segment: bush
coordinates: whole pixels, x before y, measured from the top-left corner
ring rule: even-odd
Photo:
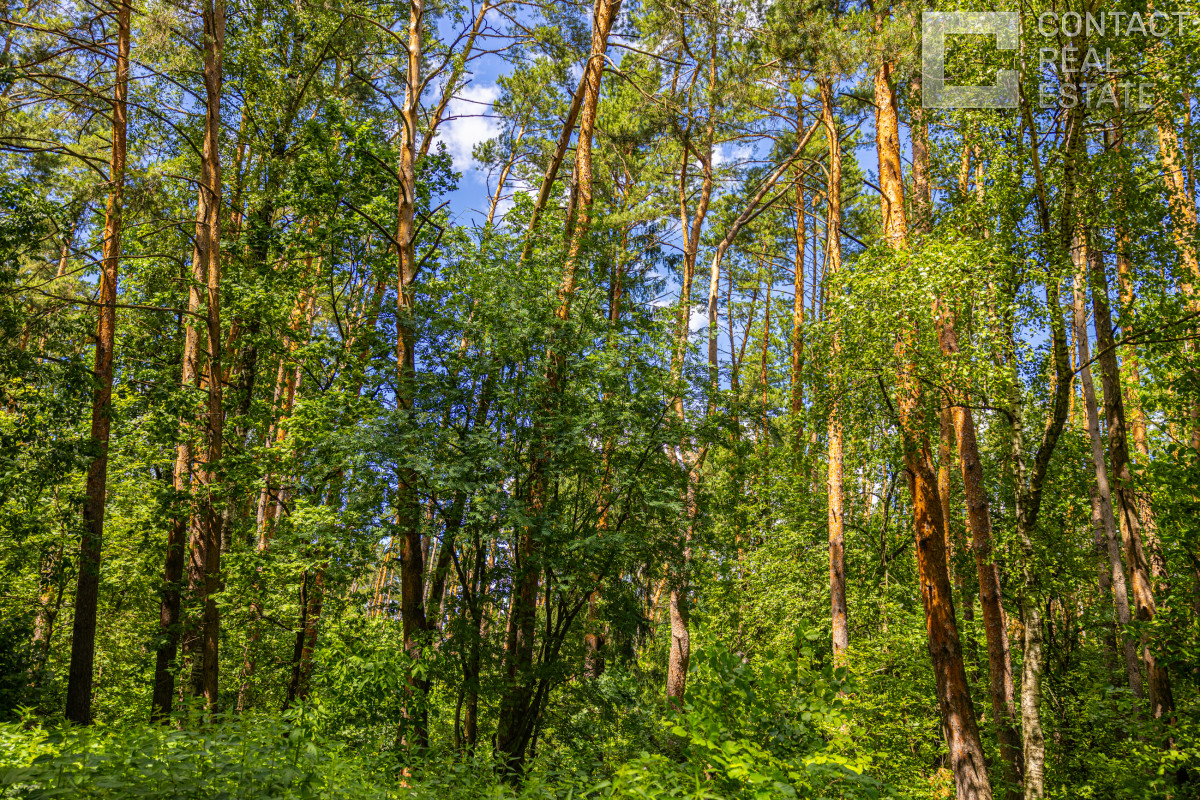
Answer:
[[[337,798],[380,800],[403,797],[395,777],[341,748],[313,736],[300,711],[283,717],[246,717],[220,720],[185,731],[168,725],[138,725],[42,728],[8,724],[0,725],[0,797],[27,800],[57,797],[84,800],[150,798],[165,800],[224,800],[231,797],[258,800],[299,800]]]

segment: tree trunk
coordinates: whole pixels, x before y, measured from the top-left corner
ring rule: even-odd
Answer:
[[[401,111],[402,137],[398,172],[399,192],[396,240],[398,244],[398,275],[396,321],[397,407],[411,417],[415,410],[416,374],[415,351],[416,346],[415,287],[418,265],[415,254],[417,189],[416,166],[421,103],[425,0],[411,0],[407,40],[407,64],[404,101]],[[415,667],[421,651],[423,634],[428,628],[424,606],[424,568],[421,537],[420,476],[414,468],[405,464],[399,471],[395,500],[400,556],[402,637],[409,663],[402,717],[397,732],[397,744],[404,749],[425,749],[428,741],[424,696],[428,682],[415,676]]]
[[[297,700],[304,700],[308,694],[324,596],[324,567],[317,569],[311,579],[305,573],[302,585],[300,626],[296,632],[291,673],[284,709],[288,708]]]
[[[1141,521],[1129,463],[1128,438],[1114,335],[1110,311],[1107,278],[1102,257],[1089,247],[1088,254],[1091,277],[1091,288],[1099,354],[1097,359],[1101,368],[1114,495],[1122,529],[1125,533],[1126,557],[1132,579],[1134,603],[1138,622],[1150,622],[1155,618],[1156,610],[1150,567],[1144,550]],[[1174,703],[1169,677],[1165,668],[1158,663],[1147,637],[1142,643],[1152,714],[1158,717],[1173,711]]]
[[[690,608],[686,574],[682,577],[673,578],[680,584],[671,586],[669,603],[670,625],[670,646],[668,659],[667,694],[668,701],[678,711],[682,711],[690,656]],[[693,482],[689,480],[685,510],[689,521],[685,536],[682,560],[685,565],[690,565],[692,554],[692,541],[694,536],[695,504],[696,500]]]
[[[1185,172],[1175,125],[1168,112],[1168,106],[1159,102],[1155,107],[1155,125],[1172,220],[1172,233],[1185,273],[1179,284],[1193,311],[1200,310],[1200,302],[1196,299],[1197,284],[1200,280],[1200,265],[1193,239],[1197,228],[1197,214],[1193,193]],[[1200,404],[1193,400],[1191,404],[1191,423],[1190,442],[1193,449],[1200,450]],[[1137,590],[1135,578],[1135,600]]]
[[[944,544],[947,554],[948,569],[961,606],[962,621],[968,625],[968,633],[963,636],[977,666],[977,652],[970,634],[974,619],[974,597],[966,590],[966,578],[955,562],[955,555],[962,550],[964,544],[961,536],[956,536],[953,506],[953,477],[956,450],[955,411],[948,396],[943,400],[940,412],[937,479],[938,491],[942,506],[944,526]]]
[[[44,556],[39,573],[39,582],[40,586],[38,608],[30,647],[31,657],[29,670],[30,684],[35,686],[41,682],[41,673],[45,666],[47,660],[55,622],[60,611],[64,592],[63,559],[65,548],[65,541],[60,536],[58,546]]]
[[[680,443],[678,458],[675,463],[683,469],[686,482],[683,499],[685,514],[683,540],[678,563],[669,566],[671,640],[666,684],[667,700],[676,708],[682,708],[690,659],[690,575],[693,539],[697,523],[699,484],[705,453],[703,448],[692,447],[687,440]],[[681,284],[671,364],[671,383],[678,387],[682,379],[689,338],[693,283],[701,233],[713,191],[714,99],[711,91],[703,153],[695,153],[702,169],[702,185],[690,222],[687,216],[687,169],[691,147],[685,145],[679,177],[679,195],[680,221],[683,233],[683,279]],[[682,393],[677,389],[672,399],[672,407],[681,425],[687,422]],[[715,40],[709,51],[709,86],[715,84],[717,52]],[[710,394],[709,410],[714,401]]]
[[[941,503],[938,493],[936,473],[932,466],[928,438],[922,428],[922,400],[920,383],[914,378],[916,331],[902,331],[897,341],[897,354],[906,373],[900,385],[900,425],[905,444],[905,465],[912,497],[920,588],[926,620],[928,646],[935,673],[938,698],[958,799],[963,800],[988,800],[992,797],[975,715],[966,678],[947,565]],[[885,61],[878,66],[874,74],[875,120],[884,238],[890,248],[902,253],[907,247],[908,227],[905,212],[896,98],[890,79],[891,65]]]
[[[298,628],[295,632],[292,659],[286,697],[283,707],[284,711],[288,710],[296,700],[300,679],[301,665],[306,631],[308,626],[310,579],[307,569],[302,575],[302,579],[299,600],[300,615]]]
[[[1081,381],[1095,477],[1095,501],[1102,532],[1103,553],[1106,561],[1102,584],[1106,581],[1111,588],[1117,619],[1122,632],[1119,637],[1124,655],[1126,676],[1131,693],[1136,697],[1144,697],[1136,645],[1124,632],[1131,621],[1128,591],[1120,551],[1120,540],[1114,516],[1095,391],[1090,366],[1090,353],[1084,292],[1087,278],[1086,249],[1081,239],[1072,250],[1076,268],[1073,296],[1074,322]]]
[[[526,238],[521,257],[522,262],[527,261],[532,253],[534,239],[541,217],[549,200],[550,195],[569,146],[587,86],[589,71],[585,68],[579,84],[574,95],[562,130],[541,185],[529,221]]]
[[[1106,530],[1099,493],[1096,487],[1092,486],[1089,493],[1091,508],[1091,521],[1093,532],[1094,553],[1096,560],[1101,607],[1111,604],[1115,610],[1111,570],[1108,555]],[[1117,664],[1121,657],[1121,647],[1118,643],[1118,636],[1115,613],[1105,615],[1105,645],[1107,649],[1106,665],[1112,674],[1118,670]],[[1137,661],[1135,650],[1133,662],[1136,667]]]
[[[874,98],[876,107],[875,114],[876,142],[879,165],[880,197],[883,238],[891,248],[898,249],[907,247],[908,225],[904,203],[904,185],[901,158],[897,101],[891,82],[891,65],[885,61],[878,66],[873,77]]]
[[[207,0],[202,12],[204,32],[204,76],[206,107],[193,271],[204,276],[207,291],[205,316],[208,354],[206,371],[207,399],[204,429],[205,457],[196,470],[198,502],[197,519],[193,521],[189,582],[202,607],[198,669],[193,670],[193,693],[202,696],[209,711],[216,710],[219,687],[219,613],[214,596],[220,589],[221,524],[222,516],[218,507],[217,472],[223,441],[223,431],[220,303],[222,178],[219,145],[225,15],[224,0]]]
[[[116,297],[121,244],[123,200],[126,166],[127,104],[129,66],[131,6],[127,0],[117,0],[116,12],[118,33],[113,102],[113,119],[109,194],[107,199],[102,261],[98,294],[99,313],[93,378],[94,382],[90,442],[93,457],[88,469],[83,514],[84,529],[80,551],[65,716],[71,722],[86,725],[92,722],[92,689],[102,541],[105,512],[116,318]]]
[[[807,242],[806,199],[802,177],[798,177],[795,186],[794,211],[797,220],[794,228],[795,252],[793,263],[794,277],[793,319],[791,359],[791,388],[790,409],[795,427],[795,445],[798,456],[802,451],[804,435],[802,417],[804,402],[803,368],[804,364],[805,280],[805,250]]]
[[[1192,240],[1197,224],[1197,214],[1193,197],[1186,180],[1177,132],[1165,106],[1161,104],[1155,104],[1155,126],[1166,186],[1174,223],[1172,227],[1172,233],[1186,272],[1187,294],[1191,297],[1193,287],[1190,281],[1200,281],[1200,266]]]
[[[1020,600],[1021,617],[1024,630],[1024,647],[1021,689],[1021,706],[1023,726],[1024,764],[1025,768],[1024,781],[1026,800],[1044,797],[1045,767],[1045,739],[1040,720],[1039,702],[1041,678],[1044,667],[1042,623],[1040,604],[1028,593],[1023,593]]]
[[[843,427],[840,412],[840,399],[835,392],[831,400],[827,429],[827,510],[832,636],[832,644],[835,664],[846,664],[846,651],[849,645],[845,577],[844,545]],[[827,215],[825,257],[825,275],[827,281],[836,282],[841,266],[841,205],[842,161],[840,134],[834,115],[832,80],[826,76],[818,81],[822,104],[822,121],[829,147],[829,167],[827,187]],[[835,364],[840,356],[841,346],[836,326],[834,326],[831,359]]]
[[[830,590],[831,602],[832,644],[835,664],[845,665],[847,661],[846,651],[849,644],[845,577],[844,544],[843,448],[842,428],[836,401],[830,412],[828,428],[828,453],[827,486]]]
[[[1194,187],[1185,179],[1178,149],[1178,140],[1171,123],[1159,107],[1156,119],[1160,149],[1165,167],[1169,201],[1175,224],[1173,233],[1182,261],[1194,279],[1200,279],[1194,244],[1190,240],[1196,229],[1196,214],[1194,200]],[[1128,217],[1128,201],[1123,181],[1114,183],[1113,198],[1115,202],[1114,226],[1120,321],[1132,314],[1133,294],[1131,244]],[[1136,452],[1143,462],[1149,458],[1146,418],[1140,399],[1140,368],[1136,343],[1121,346],[1124,388],[1124,404],[1129,410],[1130,431]],[[1136,499],[1155,586],[1161,591],[1166,583],[1166,565],[1157,536],[1155,520],[1148,495],[1138,494]],[[1116,114],[1106,132],[1106,144],[1121,156],[1125,154],[1124,124],[1121,115]],[[1192,448],[1200,448],[1200,428],[1194,428]],[[1193,420],[1200,418],[1200,406],[1193,405]],[[1193,311],[1198,308],[1192,293],[1188,292]]]
[[[1010,650],[998,568],[994,559],[990,502],[985,489],[973,411],[969,405],[963,403],[953,410],[954,427],[967,510],[967,520],[970,527],[988,655],[989,691],[998,742],[1005,767],[1005,778],[1013,788],[1007,793],[1010,800],[1019,796],[1023,770],[1021,744],[1015,725],[1016,716]],[[959,352],[954,316],[946,313],[943,317],[939,339],[943,355],[951,356]]]
[[[500,701],[496,746],[505,778],[511,781],[518,781],[523,771],[527,747],[533,735],[538,712],[532,674],[537,603],[541,566],[539,558],[540,520],[549,503],[550,444],[545,429],[564,388],[565,372],[564,358],[552,341],[548,349],[546,373],[547,405],[537,419],[533,436],[535,452],[528,482],[528,513],[535,521],[521,529],[518,545],[519,557],[505,655],[506,686]],[[580,128],[575,157],[574,191],[579,203],[573,221],[568,226],[569,241],[555,318],[556,327],[568,322],[576,289],[578,262],[589,227],[593,200],[592,143],[598,109],[604,60],[609,36],[618,8],[617,0],[595,0],[590,55],[584,70],[584,89],[580,115]]]
[[[922,69],[914,69],[910,82],[911,95],[915,101],[911,108],[912,123],[911,127],[913,199],[913,229],[920,234],[929,234],[932,230],[932,203],[930,181],[930,151],[927,113],[920,100],[922,96]]]
[[[474,754],[478,738],[479,675],[480,671],[480,641],[483,637],[483,622],[481,618],[478,629],[479,634],[478,639],[472,642],[470,651],[468,671],[464,678],[466,685],[466,708],[464,724],[464,731],[467,754]]]
[[[485,560],[481,552],[482,542],[476,535],[476,568],[472,577],[474,589],[468,608],[472,616],[472,626],[476,635],[472,637],[464,670],[465,717],[464,726],[465,749],[468,755],[474,755],[478,737],[478,707],[479,703],[482,645],[487,636],[489,612],[489,603],[484,590],[488,585],[494,564],[494,549],[489,548],[486,571],[484,567]]]
[[[1119,180],[1114,186],[1115,213],[1114,232],[1119,292],[1119,320],[1123,320],[1132,314],[1133,296],[1132,260],[1130,255],[1131,241],[1128,219],[1128,204],[1124,186]],[[1146,420],[1138,389],[1140,382],[1140,368],[1136,344],[1127,344],[1122,347],[1122,363],[1125,368],[1125,404],[1129,408],[1131,417],[1131,430],[1137,452],[1143,458],[1148,457],[1148,445]],[[1121,117],[1117,114],[1107,132],[1107,145],[1121,155],[1125,155],[1124,128]],[[1143,519],[1143,525],[1149,520]]]

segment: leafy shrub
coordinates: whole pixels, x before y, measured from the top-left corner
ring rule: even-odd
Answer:
[[[693,655],[689,686],[682,711],[671,711],[664,723],[681,756],[679,760],[647,753],[619,768],[610,782],[594,789],[598,796],[748,800],[767,800],[777,798],[880,798],[883,786],[867,774],[868,760],[845,754],[851,752],[838,694],[853,688],[845,667],[814,669],[805,666],[812,655],[807,643],[818,636],[817,632],[798,630],[794,649],[752,663],[718,643],[704,644]]]
[[[329,798],[388,799],[402,797],[395,777],[373,768],[347,751],[315,737],[299,711],[284,717],[250,717],[222,720],[187,731],[164,725],[141,725],[41,728],[10,724],[0,725],[0,797],[27,800],[57,797],[85,800],[144,798],[175,800],[242,798],[258,800],[312,800]]]

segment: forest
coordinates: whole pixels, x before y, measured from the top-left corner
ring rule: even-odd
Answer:
[[[0,0],[0,797],[454,800],[958,798],[964,800],[1200,798],[1200,245],[1197,181],[1200,4],[1192,0],[969,0],[957,8],[875,0]]]

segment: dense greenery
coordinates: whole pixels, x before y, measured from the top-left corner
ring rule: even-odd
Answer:
[[[0,796],[7,798],[984,798],[1200,798],[1200,389],[1195,100],[1200,26],[1189,3],[1021,6],[1021,52],[995,48],[993,37],[948,36],[947,82],[989,84],[998,69],[1022,69],[1015,109],[924,108],[919,4],[526,0],[283,3],[13,2],[5,3],[0,88]],[[1134,15],[1174,14],[1168,36],[1130,27]],[[1079,68],[1036,52],[1087,52]]]

